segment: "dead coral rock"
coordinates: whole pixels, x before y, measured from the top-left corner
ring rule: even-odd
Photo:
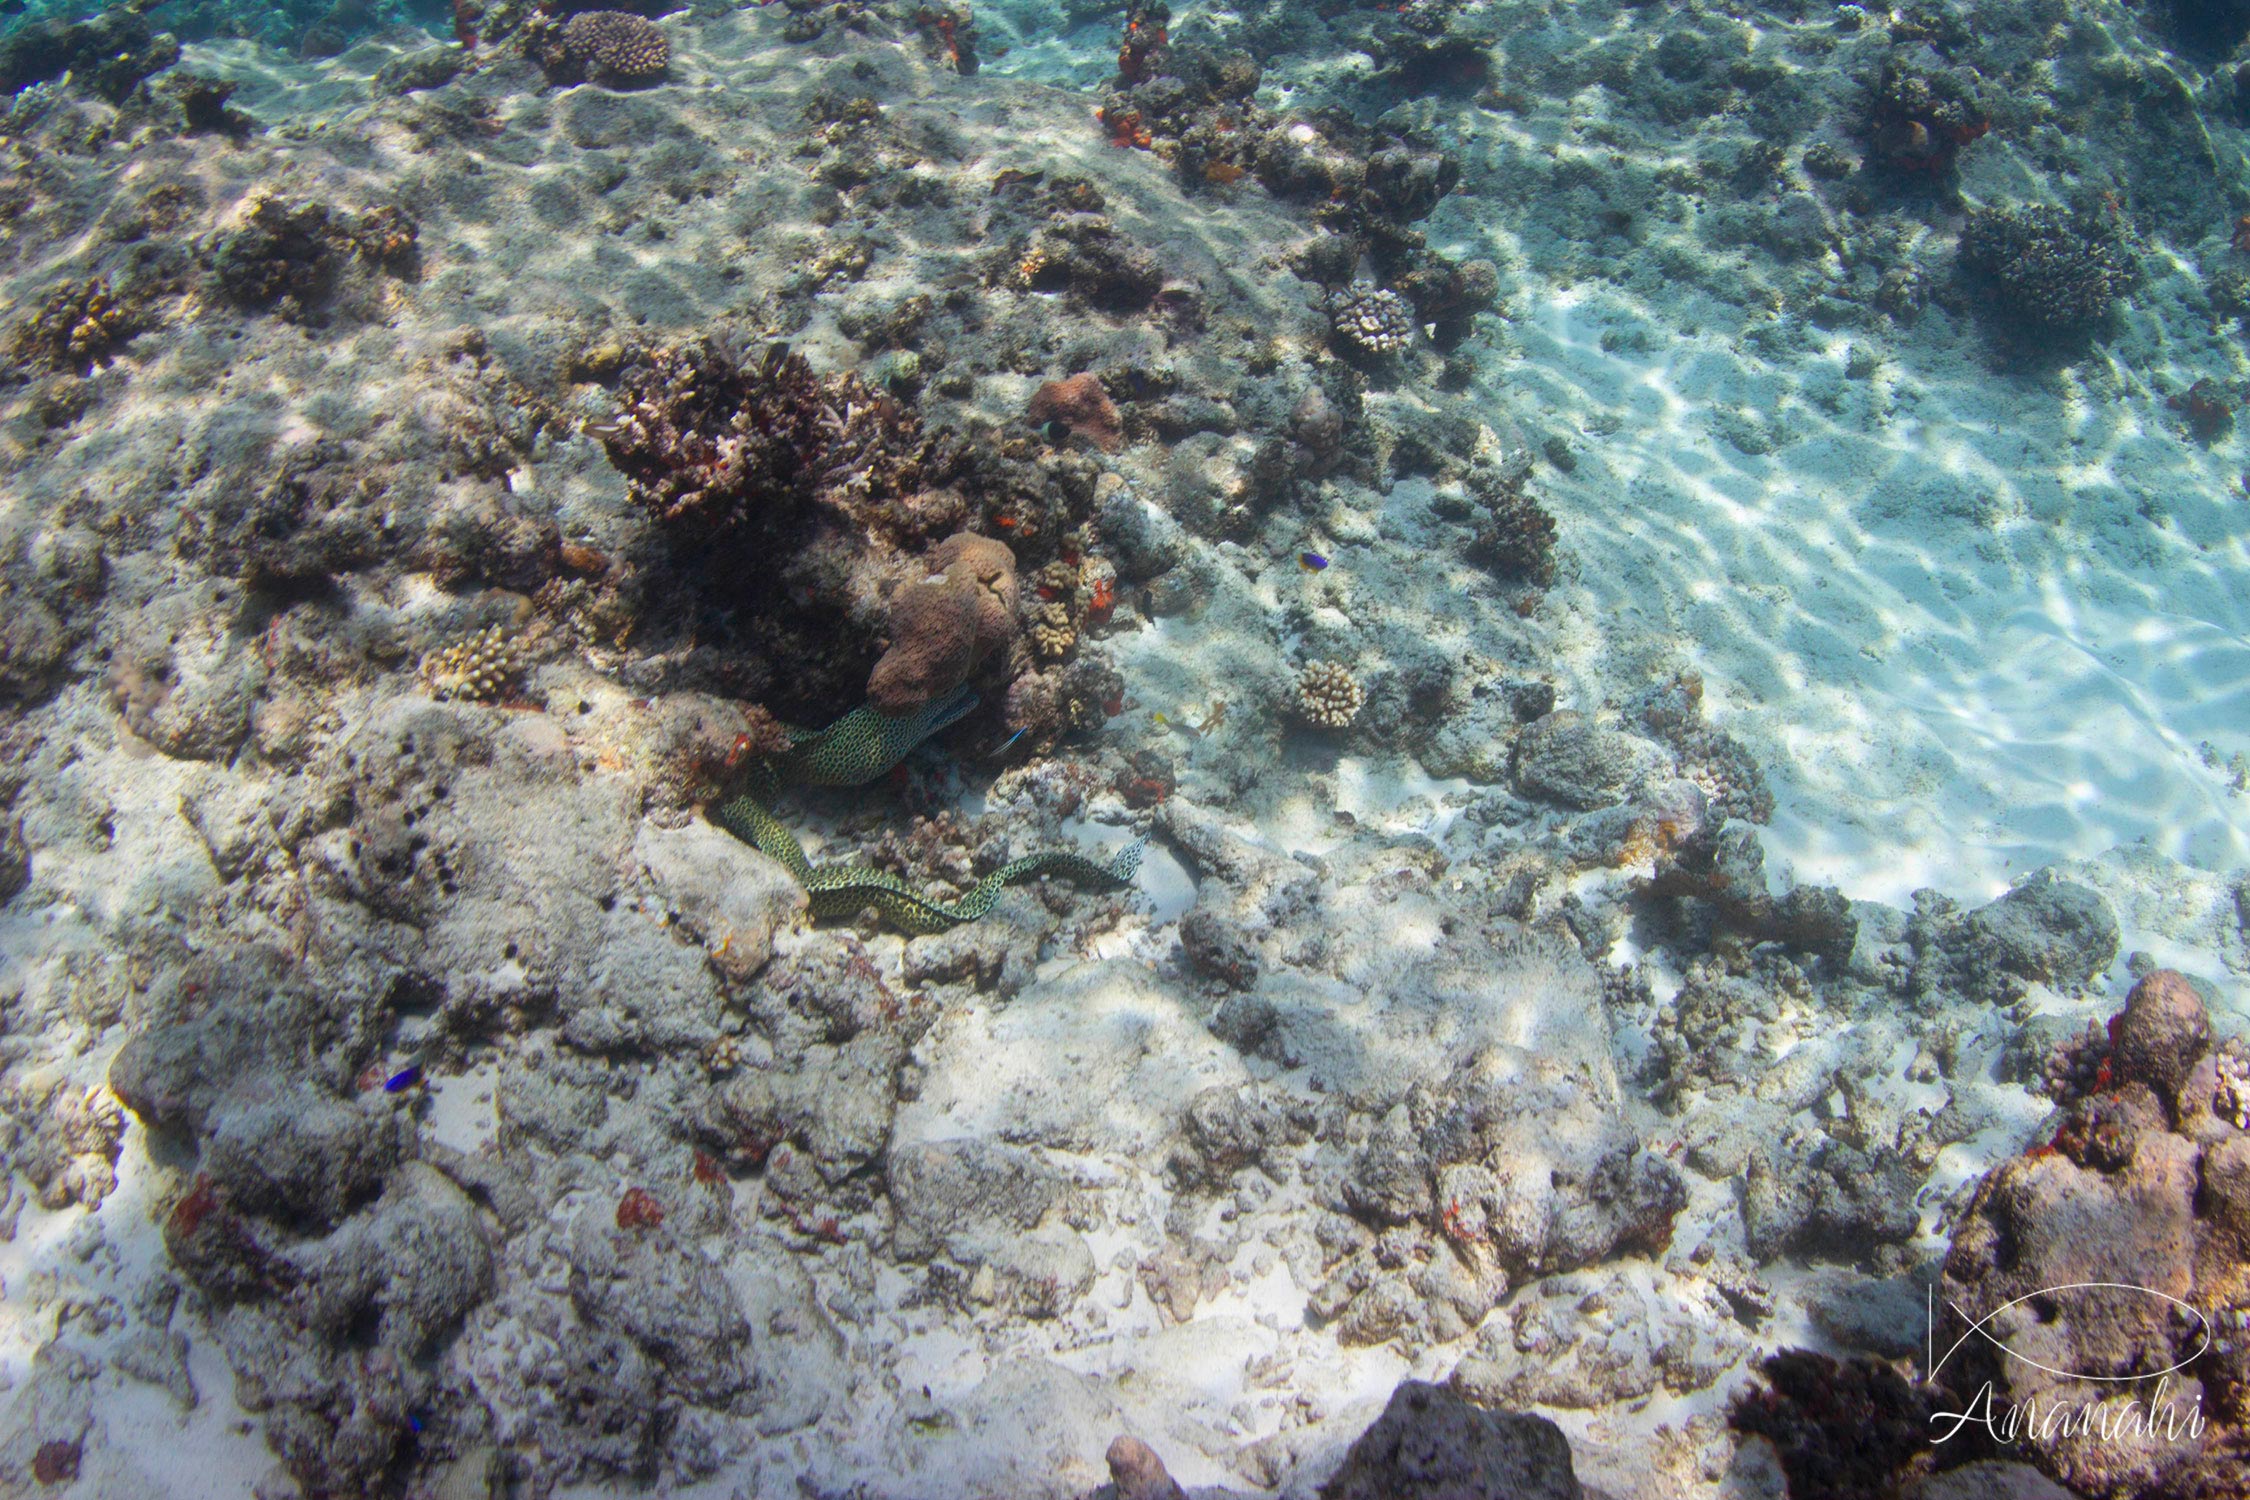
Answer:
[[[2231,1494],[2250,1435],[2240,1416],[2250,1383],[2250,1348],[2222,1328],[2201,1358],[2213,1315],[2250,1301],[2250,1136],[2205,1111],[2216,1075],[2203,1004],[2183,976],[2160,970],[2143,979],[2111,1027],[2110,1090],[2076,1104],[2054,1137],[1997,1168],[1979,1184],[1945,1264],[1935,1348],[1955,1349],[1968,1320],[1983,1320],[1939,1377],[1954,1391],[1977,1392],[1989,1381],[1997,1410],[2037,1408],[2043,1419],[2020,1438],[2029,1456],[2045,1473],[2084,1494]],[[2111,1430],[2134,1432],[2131,1400],[2149,1422],[2149,1380],[2162,1372],[2168,1384],[2144,1441],[2110,1441]],[[2043,1421],[2050,1410],[2071,1412],[2070,1423]],[[2200,1411],[2202,1428],[2188,1431],[2190,1411]]]
[[[1120,416],[1098,377],[1089,371],[1047,383],[1037,390],[1027,408],[1027,418],[1036,424],[1059,422],[1071,432],[1090,441],[1105,452],[1115,453],[1124,445]]]
[[[1106,1459],[1119,1500],[1187,1500],[1186,1493],[1171,1476],[1154,1450],[1141,1440],[1130,1436],[1120,1436],[1107,1448]]]
[[[624,1336],[667,1372],[680,1395],[697,1404],[721,1405],[750,1386],[756,1376],[754,1331],[722,1274],[662,1225],[643,1230],[618,1230],[609,1211],[588,1211],[580,1215],[570,1240],[570,1292],[574,1306],[590,1326]]]
[[[1802,1349],[1783,1349],[1758,1365],[1766,1386],[1740,1393],[1731,1404],[1727,1420],[1735,1430],[1763,1437],[1773,1445],[1792,1495],[1818,1494],[1838,1500],[1879,1500],[1896,1493],[1896,1476],[1929,1446],[1932,1396],[1882,1361],[1864,1358],[1844,1360]]]
[[[1522,793],[1587,811],[1621,801],[1632,787],[1669,768],[1669,756],[1657,745],[1621,730],[1608,727],[1575,710],[1555,710],[1526,728],[1517,740],[1511,768]]]
[[[1971,944],[1982,957],[1982,965],[2066,991],[2080,990],[2107,967],[2118,951],[2119,926],[2105,899],[2091,888],[2041,872],[1995,901],[1969,914],[1966,920]]]
[[[262,194],[253,201],[239,225],[208,242],[203,254],[223,295],[245,308],[269,309],[288,321],[317,321],[335,295],[344,272],[353,259],[370,262],[401,275],[411,270],[417,231],[411,220],[397,207],[379,208],[353,218],[316,202],[291,204],[271,194]]]
[[[1396,1387],[1382,1415],[1355,1441],[1335,1475],[1320,1489],[1320,1500],[1447,1500],[1467,1496],[1505,1496],[1512,1500],[1582,1500],[1568,1442],[1558,1425],[1543,1416],[1485,1411],[1448,1388],[1410,1379]]]
[[[890,645],[869,676],[868,698],[878,712],[904,714],[955,689],[994,651],[1003,650],[1014,634],[1018,588],[1013,551],[996,539],[965,533],[946,539],[926,557],[922,576],[899,586],[890,601]]]
[[[1018,291],[1067,292],[1086,305],[1112,313],[1133,313],[1147,308],[1165,286],[1163,267],[1154,255],[1122,234],[1108,217],[1097,213],[1071,212],[1054,215],[1038,232],[1005,278]]]
[[[2128,996],[2125,1009],[2115,1029],[2115,1068],[2126,1077],[2148,1084],[2162,1099],[2171,1100],[2185,1083],[2192,1068],[2209,1050],[2211,1038],[2209,1019],[2203,999],[2184,975],[2172,970],[2156,970],[2137,982]]]

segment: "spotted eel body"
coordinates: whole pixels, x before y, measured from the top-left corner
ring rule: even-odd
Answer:
[[[713,815],[718,824],[784,865],[808,892],[810,912],[819,917],[847,916],[871,905],[901,929],[917,935],[934,934],[987,915],[1003,887],[1044,874],[1057,874],[1097,888],[1112,889],[1131,884],[1137,873],[1144,847],[1137,842],[1106,865],[1066,851],[1037,854],[1013,861],[978,882],[958,902],[948,905],[921,897],[894,874],[863,865],[811,864],[795,836],[764,806],[782,779],[820,786],[861,786],[890,770],[922,740],[966,714],[978,700],[964,688],[907,716],[885,716],[864,705],[820,733],[796,740],[788,750],[759,766],[750,790],[720,805]]]

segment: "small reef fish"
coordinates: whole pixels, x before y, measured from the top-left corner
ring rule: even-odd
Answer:
[[[1159,729],[1176,730],[1195,738],[1207,736],[1223,724],[1228,710],[1224,700],[1215,700],[1200,724],[1191,723],[1184,718],[1175,720],[1160,711],[1152,713],[1152,721]]]
[[[1299,566],[1310,573],[1326,569],[1330,565],[1328,558],[1315,552],[1305,551],[1299,554]]]
[[[384,1092],[394,1094],[403,1092],[416,1086],[422,1082],[423,1072],[419,1065],[410,1065],[386,1079],[383,1085]]]
[[[1012,735],[986,758],[996,760],[1007,754],[1028,731],[1029,725],[1025,725],[1017,729]]]

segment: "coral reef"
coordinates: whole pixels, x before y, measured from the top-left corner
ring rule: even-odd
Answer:
[[[1990,303],[2009,327],[2033,336],[2065,334],[2084,330],[2106,317],[2115,301],[2133,287],[2140,274],[2123,219],[2113,210],[2100,208],[2071,211],[2051,204],[2028,207],[1981,209],[1972,213],[1960,236],[1959,265],[1989,292]]]
[[[580,10],[562,19],[541,16],[524,29],[525,43],[555,80],[565,82],[586,78],[612,86],[641,84],[663,77],[670,63],[670,45],[662,30],[651,21],[633,13],[614,10]]]
[[[1350,727],[1365,703],[1365,692],[1348,668],[1339,663],[1312,660],[1300,670],[1294,689],[1297,711],[1310,722],[1323,728],[1340,729]]]
[[[1400,353],[1411,346],[1417,333],[1412,308],[1398,293],[1362,280],[1338,291],[1330,298],[1330,314],[1333,332],[1347,353],[1378,357]]]
[[[422,661],[422,677],[435,699],[490,703],[500,699],[521,667],[512,634],[501,626],[495,624],[431,653]]]
[[[108,7],[86,20],[39,19],[17,28],[0,41],[0,93],[13,94],[29,86],[71,74],[80,86],[113,103],[121,102],[146,78],[178,61],[181,45],[172,33],[155,31],[143,13],[149,6],[126,4]]]

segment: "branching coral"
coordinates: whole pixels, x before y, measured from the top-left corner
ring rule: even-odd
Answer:
[[[2053,333],[2083,328],[2107,315],[2114,300],[2131,288],[2140,274],[2120,216],[2108,209],[2072,212],[2049,204],[2025,208],[1982,210],[1972,214],[1960,237],[1960,265],[1988,286],[2000,310],[2015,323],[2032,332]]]
[[[422,675],[435,698],[488,703],[500,698],[520,666],[510,636],[496,624],[430,654],[422,663]]]
[[[1345,666],[1339,663],[1312,661],[1301,670],[1295,688],[1299,710],[1306,719],[1324,728],[1345,729],[1356,719],[1365,701],[1364,690]]]
[[[1334,295],[1329,306],[1334,332],[1347,351],[1376,357],[1398,353],[1410,347],[1417,330],[1412,308],[1398,293],[1363,281],[1354,283]]]
[[[585,11],[558,24],[543,19],[527,29],[527,43],[552,76],[562,80],[587,76],[604,83],[641,83],[665,74],[670,60],[669,44],[661,30],[650,20],[623,11]]]
[[[1042,601],[1034,611],[1029,630],[1029,636],[1036,652],[1043,659],[1054,660],[1067,656],[1077,642],[1077,632],[1068,604],[1058,600]]]
[[[11,342],[11,353],[17,360],[85,374],[139,329],[140,318],[112,295],[108,279],[99,277],[83,282],[66,283],[53,291],[30,320],[18,328]]]
[[[889,396],[870,389],[853,374],[818,377],[804,358],[777,342],[755,362],[741,365],[708,340],[657,352],[626,375],[622,413],[588,429],[631,482],[634,499],[691,536],[716,539],[815,499],[842,508],[912,494],[932,467],[942,440],[924,433],[916,415]]]

